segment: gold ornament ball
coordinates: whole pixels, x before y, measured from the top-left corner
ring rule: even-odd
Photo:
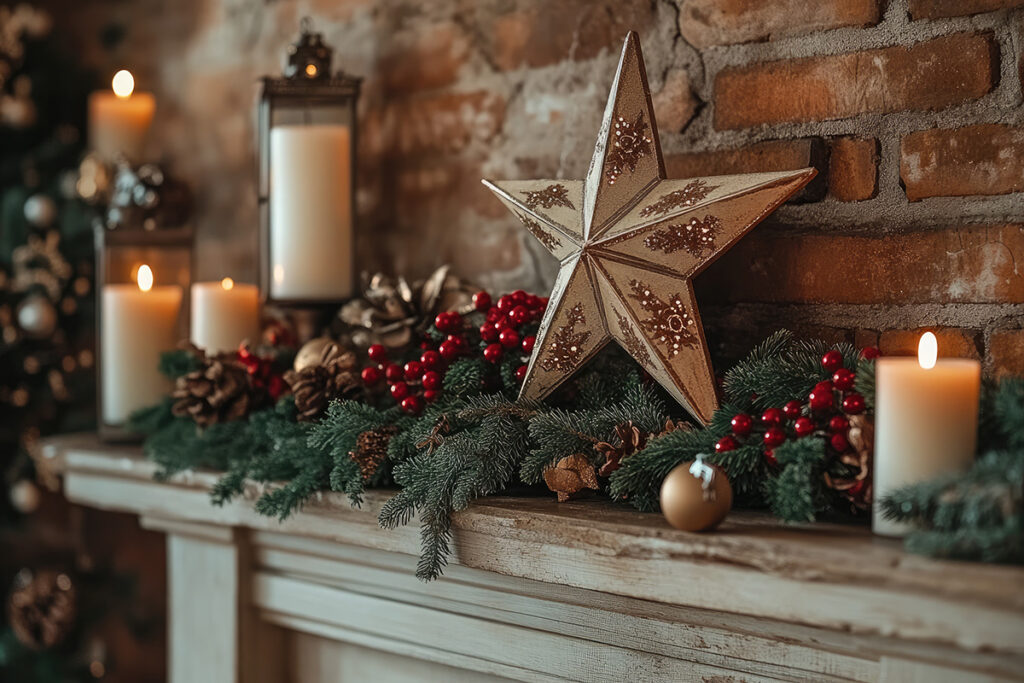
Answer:
[[[338,343],[329,337],[324,336],[315,338],[305,343],[299,350],[295,357],[293,366],[295,371],[298,372],[308,367],[313,366],[318,364],[325,349],[329,346]]]
[[[692,473],[690,469],[693,461],[683,463],[672,470],[663,481],[660,494],[660,500],[662,511],[669,524],[678,529],[686,531],[702,531],[712,529],[723,520],[731,508],[733,495],[731,486],[723,470],[717,466],[705,465],[713,471],[710,482],[705,483],[705,479]]]

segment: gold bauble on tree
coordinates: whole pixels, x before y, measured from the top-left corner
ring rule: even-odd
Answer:
[[[293,365],[293,368],[297,373],[311,366],[319,365],[326,349],[330,346],[336,344],[334,340],[326,336],[321,336],[310,340],[303,345],[296,354]]]
[[[682,463],[672,470],[663,481],[660,494],[661,509],[666,519],[674,528],[686,531],[702,531],[714,528],[725,518],[731,508],[733,496],[731,485],[721,467],[707,464],[699,460]]]

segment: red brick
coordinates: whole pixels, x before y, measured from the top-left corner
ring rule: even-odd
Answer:
[[[937,337],[939,357],[980,359],[981,334],[979,330],[948,327],[927,327],[914,330],[886,330],[881,333],[879,347],[883,355],[908,356],[917,356],[921,335],[927,331],[933,332]]]
[[[990,34],[954,34],[908,47],[897,46],[846,54],[762,63],[724,69],[716,76],[714,103],[715,128],[732,129],[779,123],[838,119],[866,113],[885,113],[906,110],[939,110],[954,104],[981,97],[995,86],[998,75],[997,47]]]
[[[911,133],[902,139],[900,167],[901,178],[909,201],[915,201],[928,197],[943,196],[995,195],[1024,191],[1024,128],[995,124],[983,124],[956,129],[936,129]]]
[[[388,92],[399,93],[443,87],[456,81],[459,70],[467,59],[469,48],[468,40],[457,25],[451,23],[431,26],[423,30],[402,32],[395,35],[389,45],[389,53],[381,59],[380,71],[385,88]]]
[[[679,28],[686,41],[698,48],[721,45],[770,40],[822,30],[850,26],[867,26],[877,24],[881,13],[879,0],[817,0],[810,2],[803,0],[692,0],[683,4],[679,14]]]
[[[712,175],[724,175],[759,172],[794,170],[811,166],[817,168],[820,174],[798,195],[802,201],[814,201],[824,196],[826,177],[826,156],[824,142],[817,137],[789,140],[775,140],[758,143],[738,148],[666,155],[665,162],[669,178],[683,178]]]
[[[676,133],[682,130],[694,116],[699,103],[692,90],[688,73],[683,69],[673,69],[666,75],[664,84],[660,90],[652,96],[652,100],[659,130],[664,133]]]
[[[998,378],[1008,376],[1024,377],[1024,329],[1006,329],[993,331],[989,339],[989,367],[992,374]]]
[[[967,226],[882,236],[838,235],[828,234],[792,235],[785,229],[756,228],[697,279],[699,296],[713,303],[755,302],[857,304],[950,303],[1016,303],[1024,301],[1024,270],[1017,265],[1024,262],[1024,225],[1013,224],[997,226]]]
[[[448,93],[408,98],[393,102],[383,110],[369,112],[365,118],[361,141],[367,155],[392,156],[458,152],[474,142],[488,142],[501,130],[505,113],[505,101],[500,95],[478,91],[470,93]]]
[[[498,69],[511,70],[524,66],[541,67],[569,59],[582,60],[592,58],[606,48],[618,51],[628,30],[644,31],[653,24],[653,3],[645,2],[620,3],[613,0],[559,0],[555,2],[540,0],[530,0],[520,3],[517,9],[481,22],[480,34],[491,40],[484,46]],[[491,16],[489,12],[476,11],[477,15]]]
[[[912,19],[931,19],[966,15],[1024,6],[1024,0],[910,0],[909,5],[910,14]]]
[[[840,201],[848,202],[865,200],[874,197],[877,191],[878,159],[878,141],[874,138],[842,137],[833,140],[830,145],[828,179],[829,195]]]

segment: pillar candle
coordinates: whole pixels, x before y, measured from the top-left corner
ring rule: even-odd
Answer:
[[[269,191],[270,229],[269,243],[271,276],[270,297],[277,300],[317,300],[336,301],[350,297],[353,284],[352,267],[351,163],[350,128],[343,125],[322,125],[294,126],[274,126],[270,132],[270,187]]]
[[[256,285],[235,283],[229,277],[219,282],[202,282],[191,285],[191,339],[193,343],[211,353],[236,351],[242,341],[258,342],[260,333],[259,293]]]
[[[908,526],[883,518],[878,503],[885,495],[900,487],[968,469],[975,459],[981,371],[979,361],[964,359],[936,359],[937,350],[935,336],[929,332],[922,337],[918,358],[881,358],[876,361],[875,437],[873,494],[874,498],[873,530],[881,535],[900,536],[908,532]]]
[[[171,384],[159,371],[160,353],[176,348],[178,340],[178,321],[183,293],[181,288],[175,285],[152,287],[153,277],[148,265],[139,268],[138,283],[103,285],[100,336],[102,397],[101,416],[106,425],[122,425],[135,410],[157,403],[170,392]]]
[[[155,110],[155,99],[151,93],[139,92],[133,94],[134,80],[129,72],[123,70],[114,75],[111,92],[99,91],[92,93],[89,98],[89,143],[92,150],[106,160],[111,161],[123,156],[132,161],[139,161],[142,155],[147,135]]]

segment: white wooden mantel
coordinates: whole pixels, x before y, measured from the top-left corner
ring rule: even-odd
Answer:
[[[559,504],[538,498],[487,498],[454,517],[454,555],[443,579],[424,584],[413,577],[420,543],[417,525],[388,532],[377,527],[377,513],[390,492],[370,492],[362,509],[352,509],[340,495],[325,494],[283,523],[256,514],[251,505],[256,489],[225,507],[211,506],[208,492],[217,474],[196,471],[159,483],[137,447],[103,445],[90,435],[49,440],[43,454],[62,475],[66,497],[83,505],[138,514],[144,527],[167,533],[170,605],[169,681],[184,683],[434,680],[723,681],[986,681],[1024,678],[1024,568],[928,560],[903,553],[898,542],[871,536],[865,528],[823,524],[784,528],[765,516],[735,513],[713,534],[693,534],[672,530],[660,517],[597,501]]]

